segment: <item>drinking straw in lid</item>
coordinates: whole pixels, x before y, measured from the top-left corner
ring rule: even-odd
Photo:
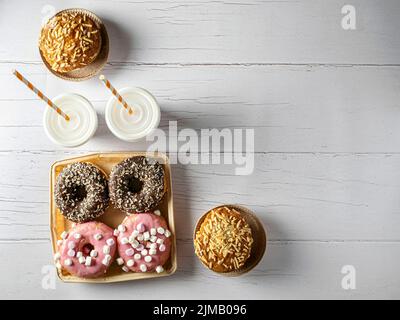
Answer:
[[[67,121],[69,121],[70,117],[66,114],[58,107],[48,98],[30,82],[21,75],[17,70],[13,70],[13,74],[30,89],[41,99],[44,101],[60,115]]]
[[[111,84],[107,78],[103,75],[99,75],[101,76],[99,78],[112,93],[118,100],[128,112],[130,114],[134,113],[132,109],[127,103],[117,91]]]

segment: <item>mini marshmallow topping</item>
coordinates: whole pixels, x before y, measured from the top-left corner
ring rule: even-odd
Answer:
[[[168,228],[166,221],[162,218],[159,218],[145,211],[141,214],[136,213],[131,216],[126,217],[123,223],[126,227],[126,234],[119,236],[117,242],[119,252],[124,261],[124,265],[129,267],[132,272],[153,272],[158,265],[162,265],[168,260],[169,254],[170,239],[166,239],[166,235]],[[128,260],[132,260],[134,264],[133,266],[127,265]],[[133,250],[133,256],[128,250],[131,246]],[[162,244],[163,252],[158,249]],[[126,237],[128,237],[128,244],[125,242],[127,241]]]
[[[89,255],[87,258],[86,256],[85,266],[91,266],[92,259]]]
[[[134,240],[131,245],[133,248],[137,248],[138,247],[140,243],[136,240]]]
[[[128,267],[132,267],[134,264],[134,260],[131,259],[127,261],[127,265]]]
[[[57,246],[61,246],[63,244],[63,240],[57,240]]]
[[[103,253],[105,254],[109,254],[110,252],[110,246],[106,245],[104,245],[103,248]]]
[[[57,261],[61,258],[61,254],[58,252],[54,254],[54,260]]]
[[[141,233],[145,232],[146,229],[144,224],[143,223],[139,223],[136,227],[136,230],[140,232]]]
[[[94,239],[98,241],[102,239],[103,236],[101,236],[103,235],[99,233],[94,235]]]
[[[64,231],[63,231],[61,235],[61,238],[65,240],[67,238],[68,234],[68,232]]]
[[[164,234],[168,239],[172,234],[169,230],[166,230]]]
[[[166,250],[166,246],[163,244],[162,243],[159,247],[159,249],[162,253],[163,252]]]
[[[156,272],[158,273],[162,273],[164,270],[164,268],[160,265],[156,267]]]
[[[135,238],[139,235],[139,231],[138,230],[134,230],[131,234],[132,237]]]
[[[118,237],[119,233],[120,232],[116,229],[115,228],[113,232],[114,236]]]
[[[69,250],[68,250],[67,254],[69,255],[67,256],[74,257],[75,255],[75,251],[71,249]]]
[[[64,263],[66,266],[71,266],[72,264],[72,260],[70,259],[66,259],[65,258]]]
[[[106,243],[108,244],[106,245],[113,246],[115,243],[114,239],[110,238],[108,239],[107,239]]]
[[[68,243],[68,248],[70,249],[74,249],[75,247],[75,242],[71,241],[69,242]]]
[[[159,211],[158,209],[154,211],[154,214],[158,216],[162,216],[161,215],[160,209]]]
[[[74,236],[75,239],[80,239],[81,238],[81,234],[77,233],[75,233]]]
[[[125,266],[123,266],[122,269],[124,272],[129,272],[129,268]]]
[[[64,269],[69,275],[87,279],[100,277],[107,272],[108,267],[114,260],[113,256],[116,249],[116,239],[113,235],[113,229],[106,225],[98,221],[92,221],[76,225],[75,229],[70,229],[68,237],[59,251],[61,255],[61,261]],[[110,238],[114,240],[114,244],[112,248],[106,244],[106,240]],[[68,258],[73,262],[72,266],[65,265],[64,261]],[[75,243],[75,249],[67,249],[70,241]],[[80,234],[81,238],[79,240],[75,239],[75,234]],[[101,235],[101,240],[95,240],[95,235]],[[110,253],[103,253],[103,246],[105,251]],[[70,256],[68,256],[68,251],[71,250]],[[110,256],[109,258],[105,258],[106,254]]]
[[[116,259],[118,265],[123,265],[124,264],[124,260],[120,257]]]
[[[134,250],[131,248],[130,248],[126,250],[125,253],[126,255],[130,256],[134,255]]]
[[[126,227],[123,225],[119,225],[118,227],[118,231],[122,233],[124,233],[126,231]]]
[[[140,270],[143,272],[146,272],[147,270],[147,266],[145,264],[141,264],[140,266]]]
[[[102,261],[102,264],[108,266],[110,263],[111,259],[111,255],[107,254]]]
[[[97,257],[98,253],[97,250],[92,250],[90,253],[90,257],[94,258]]]

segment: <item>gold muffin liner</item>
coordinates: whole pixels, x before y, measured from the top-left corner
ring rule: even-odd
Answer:
[[[104,67],[107,62],[109,51],[109,40],[107,32],[105,26],[98,16],[91,12],[85,9],[73,8],[62,10],[56,13],[50,20],[55,16],[62,13],[77,13],[85,15],[92,19],[100,29],[101,39],[101,46],[100,51],[95,60],[88,65],[82,68],[63,73],[53,70],[49,64],[46,60],[39,47],[39,52],[43,62],[49,71],[56,76],[65,80],[76,81],[81,81],[89,79],[93,77]]]
[[[50,226],[53,255],[57,250],[57,240],[60,239],[62,231],[71,229],[73,223],[65,218],[58,209],[55,204],[54,197],[54,188],[57,177],[63,169],[69,164],[76,162],[88,162],[98,167],[108,177],[114,165],[129,157],[136,156],[144,156],[156,160],[164,166],[166,193],[157,207],[161,212],[162,216],[166,221],[172,233],[170,258],[164,265],[165,271],[159,274],[155,272],[139,273],[130,272],[126,273],[114,261],[105,274],[101,277],[91,279],[74,276],[62,269],[57,269],[58,276],[62,281],[67,282],[96,283],[109,283],[162,277],[171,275],[176,272],[177,266],[176,235],[175,228],[172,190],[171,171],[169,162],[167,156],[161,153],[141,152],[130,152],[126,153],[101,153],[71,158],[56,162],[52,164],[50,174]],[[104,223],[112,228],[116,228],[123,220],[126,216],[125,213],[113,207],[111,203],[109,207],[104,214],[95,220]]]
[[[234,277],[242,275],[247,273],[257,266],[257,265],[262,259],[266,250],[267,246],[267,236],[262,223],[261,222],[252,211],[242,206],[234,204],[224,204],[211,209],[201,216],[197,222],[194,232],[193,237],[193,241],[195,240],[197,231],[199,230],[203,222],[206,217],[211,211],[219,208],[226,207],[230,209],[235,209],[245,220],[252,230],[252,234],[254,242],[252,244],[250,256],[242,267],[238,269],[226,272],[218,272],[208,267],[209,266],[199,259],[204,266],[208,269],[212,271],[217,274],[229,277]]]

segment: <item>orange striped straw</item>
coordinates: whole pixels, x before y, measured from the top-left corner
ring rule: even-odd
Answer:
[[[132,109],[127,103],[117,91],[111,84],[107,78],[103,75],[99,75],[101,76],[99,78],[112,93],[118,100],[128,112],[130,114],[134,113]]]
[[[48,98],[30,82],[20,74],[17,70],[13,70],[13,74],[30,89],[41,99],[46,102],[48,106],[52,108],[67,121],[69,121],[70,117],[66,114],[58,107]]]

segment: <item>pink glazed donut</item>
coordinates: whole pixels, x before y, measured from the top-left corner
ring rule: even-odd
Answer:
[[[88,278],[92,278],[104,275],[111,264],[114,258],[117,247],[116,238],[113,234],[113,229],[102,223],[93,221],[81,224],[76,224],[68,233],[64,232],[62,235],[63,240],[58,240],[59,250],[55,257],[58,267],[63,268],[71,274],[79,277]]]
[[[121,268],[126,272],[130,270],[134,272],[149,272],[156,271],[158,274],[164,271],[163,266],[169,258],[171,246],[171,233],[168,229],[167,223],[163,218],[152,213],[148,212],[127,216],[117,230],[118,234],[118,249],[120,257],[117,261],[119,265],[125,265]]]

